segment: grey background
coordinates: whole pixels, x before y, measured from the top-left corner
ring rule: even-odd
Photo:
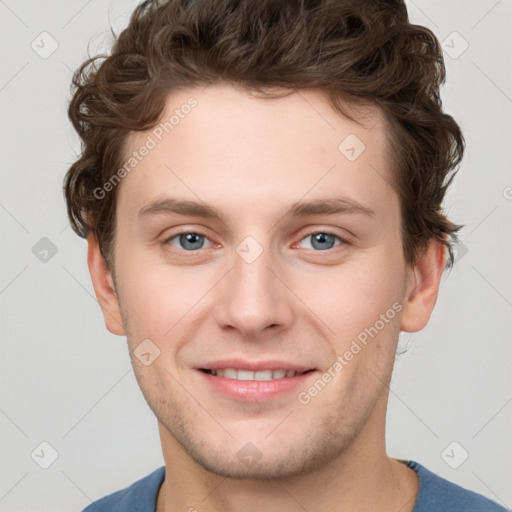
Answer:
[[[78,140],[65,117],[72,71],[84,60],[89,42],[92,55],[109,44],[109,20],[116,30],[123,28],[134,1],[28,1],[0,0],[1,67],[0,90],[1,126],[1,174],[0,219],[2,242],[0,274],[1,332],[1,450],[0,511],[79,511],[93,500],[129,484],[163,464],[156,421],[139,390],[131,368],[125,338],[113,336],[105,328],[86,265],[86,244],[69,228],[61,189],[62,177],[78,151]],[[401,344],[410,350],[398,359],[391,387],[387,439],[390,456],[417,460],[439,475],[512,507],[512,428],[511,323],[512,303],[511,244],[512,178],[509,159],[512,109],[511,38],[512,3],[508,0],[451,1],[417,0],[407,2],[412,21],[429,27],[444,44],[448,78],[443,94],[446,110],[456,118],[465,133],[469,149],[445,206],[455,222],[465,223],[455,269],[443,278],[440,296],[429,326],[419,334],[402,334]],[[51,449],[39,443],[46,441],[59,455],[46,470],[39,465],[51,462]],[[39,55],[52,49],[52,37],[59,45],[52,55]],[[470,456],[456,469],[449,467],[460,463],[466,451]]]

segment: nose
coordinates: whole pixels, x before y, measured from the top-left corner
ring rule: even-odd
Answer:
[[[236,329],[243,338],[255,338],[264,331],[272,327],[276,329],[285,327],[291,324],[293,317],[293,310],[292,305],[293,295],[287,286],[283,274],[267,249],[263,249],[262,253],[253,261],[244,257],[243,253],[234,253],[232,269],[219,284],[216,288],[215,306],[214,315],[218,325],[224,329],[229,328]]]

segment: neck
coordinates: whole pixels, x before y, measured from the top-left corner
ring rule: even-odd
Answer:
[[[200,466],[187,455],[161,423],[160,430],[166,465],[166,477],[158,495],[157,512],[170,512],[176,510],[207,512],[233,512],[241,510],[252,512],[264,510],[270,512],[294,512],[299,509],[312,510],[323,510],[394,511],[409,512],[413,510],[418,488],[418,480],[415,471],[386,455],[383,425],[372,425],[371,419],[360,434],[344,452],[327,464],[312,472],[274,480],[257,480],[228,478],[211,472]]]

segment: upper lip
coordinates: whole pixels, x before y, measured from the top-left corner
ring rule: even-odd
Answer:
[[[309,366],[293,363],[288,361],[276,360],[252,361],[248,361],[240,359],[225,359],[223,360],[213,361],[197,367],[199,369],[214,370],[226,368],[250,371],[277,370],[292,370],[298,372],[304,372],[315,369]]]

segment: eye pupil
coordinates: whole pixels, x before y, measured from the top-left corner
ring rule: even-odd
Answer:
[[[204,242],[201,235],[194,233],[188,233],[180,235],[180,245],[187,250],[191,250],[201,248]],[[198,242],[200,242],[198,247]]]
[[[334,236],[327,233],[319,233],[312,235],[312,245],[314,249],[320,249],[331,248],[334,246],[335,238]],[[319,247],[314,246],[318,243]]]

